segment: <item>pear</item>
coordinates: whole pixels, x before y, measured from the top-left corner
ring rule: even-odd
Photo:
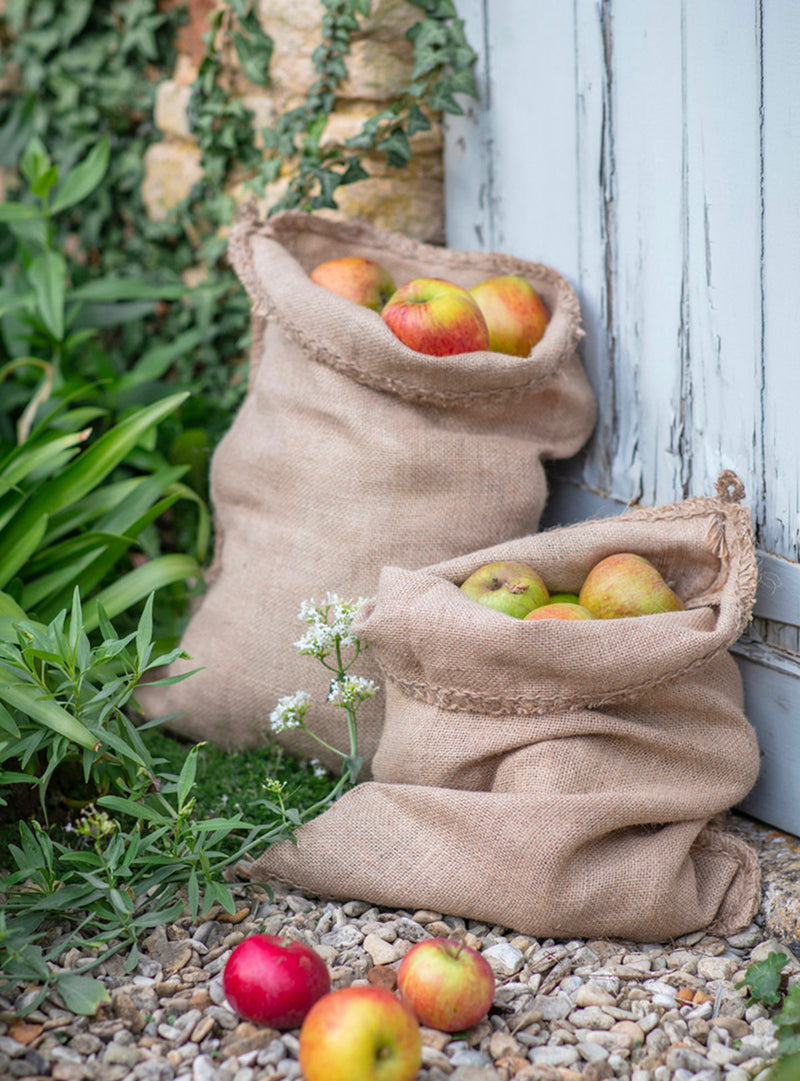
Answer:
[[[547,603],[550,598],[545,583],[535,570],[524,564],[512,561],[498,561],[480,567],[465,580],[460,587],[463,592],[477,602],[495,610],[522,620],[531,610]]]
[[[567,602],[557,602],[553,603],[551,598],[551,602],[532,610],[524,617],[525,621],[531,621],[549,619],[568,620],[591,620],[595,619],[591,612],[580,604]]]
[[[669,587],[660,573],[647,559],[635,553],[617,553],[604,558],[591,569],[579,593],[579,603],[596,617],[602,619],[617,618],[683,610],[685,606],[675,592]]]

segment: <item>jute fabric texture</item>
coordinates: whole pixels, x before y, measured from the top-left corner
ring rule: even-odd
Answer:
[[[724,935],[747,925],[757,910],[761,892],[754,852],[722,828],[724,812],[745,796],[757,777],[759,758],[755,735],[743,712],[742,680],[729,650],[749,620],[757,582],[749,511],[727,500],[723,486],[717,498],[702,498],[527,536],[419,570],[385,567],[375,596],[356,618],[356,629],[378,659],[387,688],[386,716],[370,782],[355,787],[289,842],[269,849],[248,869],[253,878],[282,880],[322,896],[353,897],[396,907],[431,909],[502,925],[536,936],[612,936],[656,942],[703,927]],[[486,609],[456,588],[475,568],[500,558],[530,563],[553,591],[577,591],[590,568],[609,553],[635,551],[653,562],[687,604],[687,610],[632,618],[586,621],[523,621]]]
[[[138,696],[148,715],[178,714],[170,726],[187,736],[230,746],[260,745],[270,712],[280,696],[304,689],[314,701],[308,720],[323,740],[346,749],[344,712],[325,703],[329,683],[319,662],[298,655],[293,645],[304,629],[296,618],[302,601],[333,592],[349,600],[373,595],[383,565],[420,566],[536,530],[547,493],[542,459],[570,457],[584,444],[595,422],[595,401],[575,351],[582,333],[578,303],[570,285],[552,269],[497,254],[466,253],[427,245],[363,224],[332,223],[301,212],[286,212],[262,224],[248,212],[232,232],[229,255],[252,300],[254,338],[249,393],[212,460],[210,488],[218,539],[207,591],[181,642],[193,659],[173,666],[172,673],[202,666],[202,671],[174,687],[145,689]],[[443,357],[418,354],[397,339],[378,315],[310,282],[308,272],[321,261],[348,255],[366,255],[384,264],[398,284],[419,276],[445,277],[467,287],[496,274],[521,273],[538,290],[552,314],[544,337],[524,359],[487,351]],[[383,694],[363,705],[361,751],[368,765],[378,741],[384,706]],[[338,758],[295,729],[277,737],[288,750],[339,766]],[[376,665],[367,655],[357,674],[378,677]]]

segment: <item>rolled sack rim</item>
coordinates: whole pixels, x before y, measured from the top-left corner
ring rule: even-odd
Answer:
[[[381,570],[377,594],[364,606],[354,622],[354,631],[373,651],[384,676],[405,695],[445,709],[500,715],[541,714],[556,710],[596,708],[635,697],[655,687],[685,677],[730,648],[748,624],[755,599],[757,568],[749,513],[744,507],[701,498],[665,508],[641,508],[610,519],[596,519],[505,543],[421,570],[387,567]],[[691,541],[705,533],[709,560],[719,560],[719,572],[698,597],[684,599],[688,607],[682,611],[596,621],[523,621],[490,610],[465,596],[457,586],[469,572],[496,558],[536,563],[535,551],[557,535],[565,547],[576,534],[611,527],[622,541],[630,523],[652,532],[654,545],[672,522],[679,526],[693,519],[698,529]],[[514,692],[502,687],[507,672],[514,673]],[[472,670],[463,671],[467,650]],[[586,689],[575,688],[577,672]],[[637,550],[620,544],[617,551]],[[671,543],[680,541],[677,527]]]
[[[440,248],[364,222],[333,222],[302,211],[285,211],[261,222],[252,208],[244,208],[230,235],[229,257],[250,297],[256,315],[276,319],[286,333],[308,355],[366,385],[409,399],[443,405],[538,392],[557,376],[584,334],[578,298],[569,282],[553,268],[496,252],[484,253]],[[419,262],[419,277],[429,276],[425,266],[433,260],[458,274],[480,271],[482,277],[517,273],[530,281],[552,312],[545,334],[526,358],[484,350],[441,357],[420,353],[403,344],[375,311],[359,306],[313,283],[290,246],[303,233],[314,234],[350,248],[341,254],[354,254],[355,247],[379,261],[398,257]],[[455,363],[457,376],[464,388],[453,388]],[[301,304],[303,297],[314,303]]]

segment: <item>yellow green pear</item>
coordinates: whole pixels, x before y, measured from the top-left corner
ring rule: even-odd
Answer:
[[[642,556],[634,553],[615,553],[599,561],[589,573],[579,593],[579,603],[597,618],[604,619],[618,618],[683,610],[685,606],[680,597],[671,589],[655,566]]]

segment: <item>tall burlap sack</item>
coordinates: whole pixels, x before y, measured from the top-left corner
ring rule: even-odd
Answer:
[[[289,842],[267,850],[246,872],[254,879],[279,879],[319,895],[353,898],[400,908],[425,908],[496,923],[536,936],[610,936],[653,942],[706,927],[721,935],[747,926],[760,903],[759,870],[753,850],[721,829],[719,816],[746,795],[757,777],[759,755],[754,733],[744,715],[741,679],[728,649],[748,622],[755,594],[756,564],[748,511],[717,497],[627,513],[519,539],[418,571],[388,568],[381,574],[378,594],[357,618],[357,633],[371,644],[387,682],[386,720],[373,767],[375,780],[354,788]],[[475,603],[456,588],[475,568],[500,558],[531,563],[553,590],[576,591],[590,568],[607,554],[636,551],[655,563],[687,604],[687,611],[620,619],[577,622],[516,620]]]
[[[204,666],[204,670],[174,687],[145,689],[137,696],[148,715],[182,714],[170,726],[189,737],[229,745],[259,745],[276,699],[300,689],[310,692],[315,704],[308,720],[325,741],[346,750],[347,740],[343,710],[324,705],[329,683],[318,661],[298,655],[293,645],[305,628],[296,620],[301,601],[332,591],[346,598],[373,595],[383,565],[420,566],[536,529],[547,494],[542,459],[572,456],[586,440],[595,422],[595,401],[575,351],[582,333],[577,299],[567,282],[552,269],[498,254],[467,253],[430,246],[365,224],[332,223],[301,212],[286,212],[260,224],[249,212],[231,234],[230,257],[253,302],[254,335],[249,394],[211,461],[211,495],[218,536],[208,589],[181,642],[193,660],[176,664],[171,672]],[[468,287],[490,276],[515,272],[527,278],[547,302],[552,317],[543,338],[525,359],[488,351],[442,357],[419,354],[398,340],[376,312],[358,306],[311,282],[307,273],[321,261],[347,255],[363,255],[380,261],[400,283],[418,276],[446,277]],[[361,750],[368,764],[377,743],[384,706],[382,695],[363,706]],[[291,751],[318,756],[335,767],[341,762],[299,731],[276,737]],[[361,674],[379,676],[368,655]]]

